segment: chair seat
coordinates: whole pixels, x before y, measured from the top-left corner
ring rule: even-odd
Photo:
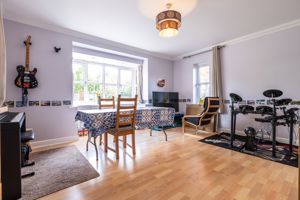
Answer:
[[[34,140],[34,136],[35,138],[33,130],[29,130],[25,132],[22,132],[21,135],[21,141],[22,143],[26,143],[32,140]]]
[[[187,117],[189,118],[185,118],[187,122],[191,123],[197,126],[199,123],[200,117]]]
[[[115,128],[110,129],[108,132],[109,133],[113,135],[117,133],[115,132],[119,132],[128,131],[133,130],[131,131],[135,130],[132,126],[128,125],[130,126],[124,126],[119,128],[118,130]]]

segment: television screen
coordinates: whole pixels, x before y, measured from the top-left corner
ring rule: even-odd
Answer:
[[[153,92],[153,106],[160,107],[170,107],[174,108],[177,113],[179,110],[179,96],[178,92]]]

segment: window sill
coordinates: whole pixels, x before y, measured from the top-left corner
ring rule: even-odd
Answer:
[[[72,108],[83,109],[96,109],[98,108],[98,104],[94,103],[90,103],[86,102],[88,103],[73,103],[72,107],[71,105]]]

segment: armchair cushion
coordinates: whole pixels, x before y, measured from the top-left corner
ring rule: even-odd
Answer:
[[[208,102],[209,98],[219,98],[217,97],[205,97],[204,102],[204,106],[203,104],[204,110],[206,110],[208,106]],[[209,103],[212,105],[220,105],[220,101],[214,100]]]
[[[184,119],[186,120],[186,121],[191,123],[197,126],[199,123],[200,117],[188,117]]]

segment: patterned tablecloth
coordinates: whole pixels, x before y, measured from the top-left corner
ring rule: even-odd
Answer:
[[[99,110],[81,110],[77,112],[75,119],[77,121],[82,121],[84,128],[88,129],[91,136],[94,137],[104,133],[108,130],[115,127],[116,121],[116,109],[109,109]],[[152,128],[156,126],[163,126],[161,127],[173,125],[175,110],[174,108],[152,107],[143,107],[137,108],[136,119],[136,129]]]

